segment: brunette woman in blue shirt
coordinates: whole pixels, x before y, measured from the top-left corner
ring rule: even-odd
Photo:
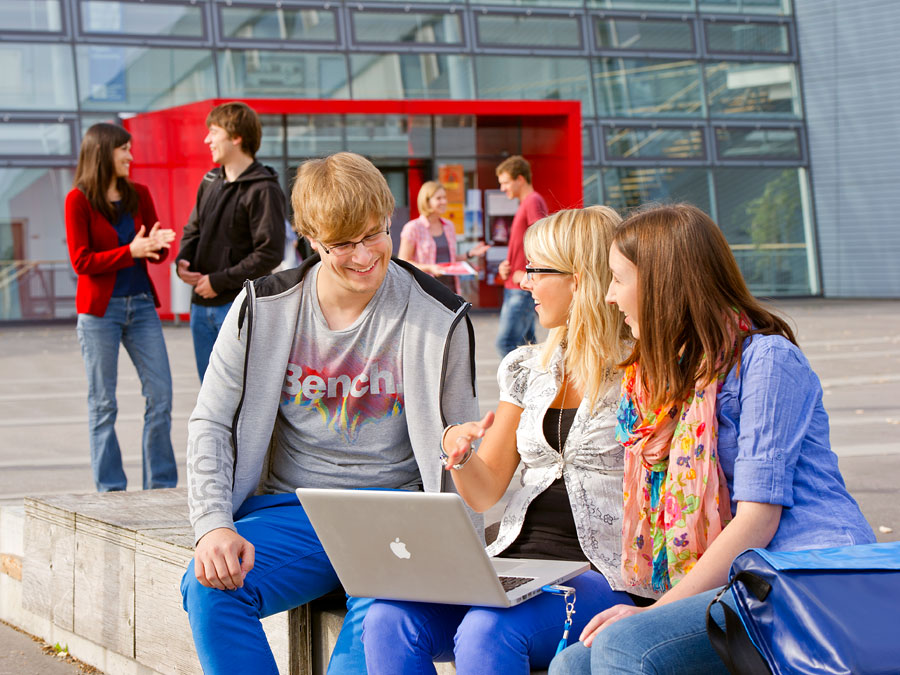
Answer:
[[[617,436],[626,448],[621,570],[626,585],[665,592],[652,607],[617,605],[597,614],[581,633],[580,642],[567,649],[552,662],[550,675],[592,673],[727,673],[706,637],[705,610],[716,591],[725,584],[732,560],[745,549],[793,550],[874,542],[873,532],[846,489],[830,444],[821,386],[786,322],[760,305],[750,293],[721,230],[704,212],[687,204],[649,207],[629,217],[617,231],[608,257],[613,277],[606,298],[623,312],[636,342],[626,362],[618,414]]]

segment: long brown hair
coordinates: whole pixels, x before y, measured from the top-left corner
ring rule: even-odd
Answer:
[[[89,128],[82,141],[73,186],[83,192],[92,208],[100,213],[114,225],[121,213],[136,214],[138,207],[138,194],[128,178],[116,177],[113,159],[113,149],[123,146],[131,140],[131,134],[120,126],[107,123],[96,123]],[[107,199],[107,190],[115,177],[116,186],[121,198],[121,204],[119,210]]]
[[[640,338],[635,343],[631,354],[623,365],[640,362],[644,386],[654,407],[684,401],[697,384],[709,384],[723,369],[727,370],[740,360],[742,339],[749,334],[781,335],[796,344],[795,336],[787,322],[767,309],[751,295],[723,233],[707,214],[692,205],[679,203],[668,205],[650,205],[630,215],[617,230],[613,242],[621,254],[637,267]],[[740,312],[751,320],[752,329],[743,333],[738,325]]]

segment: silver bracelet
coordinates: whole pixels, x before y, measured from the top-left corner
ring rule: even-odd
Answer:
[[[441,438],[440,451],[440,461],[443,467],[450,467],[455,470],[461,469],[471,458],[474,453],[473,449],[471,446],[458,463],[449,466],[449,457],[444,450],[443,443],[449,430],[455,426],[459,426],[459,424],[450,424],[444,429]]]

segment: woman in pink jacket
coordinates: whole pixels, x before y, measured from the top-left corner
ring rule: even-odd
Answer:
[[[441,216],[447,209],[447,193],[438,181],[428,181],[421,186],[417,199],[417,206],[421,216],[406,223],[401,233],[401,242],[398,253],[400,259],[410,262],[423,271],[433,276],[446,285],[454,292],[459,293],[457,277],[444,275],[438,263],[453,262],[457,261],[455,225]],[[466,253],[465,259],[483,255],[489,246],[480,244]]]

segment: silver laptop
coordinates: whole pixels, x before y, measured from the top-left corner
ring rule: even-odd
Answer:
[[[544,585],[561,583],[589,569],[588,562],[551,561],[488,557],[460,498],[457,494],[374,490],[309,489],[298,488],[296,492],[344,588],[350,595],[385,599],[499,607],[514,606],[538,594]]]

